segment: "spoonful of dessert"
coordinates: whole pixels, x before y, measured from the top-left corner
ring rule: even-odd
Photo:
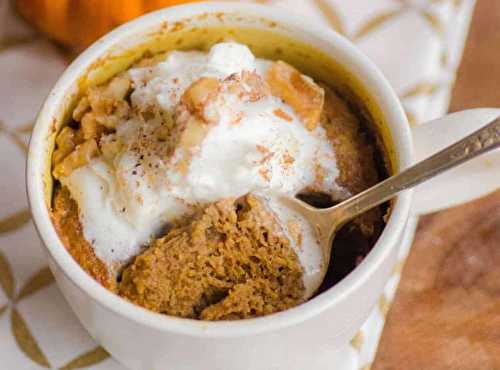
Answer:
[[[402,191],[413,187],[445,171],[472,159],[481,154],[496,148],[500,146],[500,117],[493,121],[477,131],[426,159],[388,178],[374,186],[330,208],[318,209],[296,198],[281,198],[285,204],[303,216],[312,226],[322,250],[324,263],[318,273],[304,276],[304,279],[310,279],[305,283],[311,287],[307,291],[310,297],[319,288],[327,272],[332,249],[332,243],[338,230],[346,223],[361,214],[389,200]]]

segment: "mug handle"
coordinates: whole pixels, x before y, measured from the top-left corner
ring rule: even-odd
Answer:
[[[496,190],[500,187],[500,148],[483,155],[435,177],[420,185],[415,188],[412,212],[418,215],[429,213],[454,206],[483,196]],[[500,116],[500,109],[481,108],[468,110],[450,114],[438,119],[412,127],[412,131],[415,153],[415,162],[418,162],[432,155],[484,126]]]

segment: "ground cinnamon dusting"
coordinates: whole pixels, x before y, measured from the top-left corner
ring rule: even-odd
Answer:
[[[286,113],[286,112],[279,108],[280,109],[275,109],[273,112],[276,116],[285,120],[289,122],[293,121],[292,120],[292,117]]]
[[[269,171],[270,173],[269,169],[265,168],[261,168],[259,171],[259,173],[265,180],[269,182],[270,180]]]
[[[282,161],[283,164],[287,167],[291,165],[295,162],[295,158],[289,154],[287,153],[286,152],[283,156]]]

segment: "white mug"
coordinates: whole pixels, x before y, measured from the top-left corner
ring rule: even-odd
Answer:
[[[48,253],[50,267],[63,294],[85,328],[112,356],[129,368],[159,370],[169,369],[184,370],[202,369],[233,370],[279,369],[296,370],[310,368],[321,369],[336,365],[327,354],[341,351],[365,321],[380,296],[394,266],[401,246],[412,242],[418,215],[451,206],[478,197],[496,189],[500,183],[500,151],[493,152],[438,177],[412,191],[403,192],[395,199],[390,217],[382,234],[372,250],[358,267],[332,288],[303,304],[283,312],[259,318],[237,321],[207,322],[172,317],[151,312],[124,300],[102,287],[80,268],[63,246],[50,220],[47,199],[51,190],[47,176],[55,130],[59,127],[82,78],[96,62],[110,56],[115,49],[124,50],[163,31],[165,24],[182,23],[184,27],[224,24],[239,27],[267,28],[313,46],[339,63],[359,80],[382,112],[392,139],[397,169],[402,169],[474,131],[500,115],[500,110],[483,109],[460,112],[430,123],[410,128],[398,98],[378,69],[348,41],[331,30],[304,21],[283,11],[258,5],[235,3],[193,3],[151,13],[120,27],[99,40],[76,59],[61,77],[49,95],[40,112],[31,138],[27,171],[28,194],[34,221]]]

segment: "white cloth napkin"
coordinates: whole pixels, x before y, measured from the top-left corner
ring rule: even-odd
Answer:
[[[24,176],[27,142],[33,121],[44,98],[67,64],[60,50],[30,28],[12,12],[9,0],[0,0],[0,340],[0,369],[33,369],[46,368],[79,369],[124,369],[98,347],[81,326],[57,289],[47,268],[38,237],[30,220],[25,193]],[[260,2],[299,13],[305,20],[324,23],[327,27],[333,27],[355,42],[381,69],[400,96],[412,124],[432,119],[444,114],[448,107],[450,91],[460,59],[475,0],[286,0],[264,1]],[[408,249],[401,250],[401,259],[379,302],[369,319],[348,346],[345,358],[336,368],[341,370],[368,369],[373,360],[387,311],[399,281],[401,268]]]

